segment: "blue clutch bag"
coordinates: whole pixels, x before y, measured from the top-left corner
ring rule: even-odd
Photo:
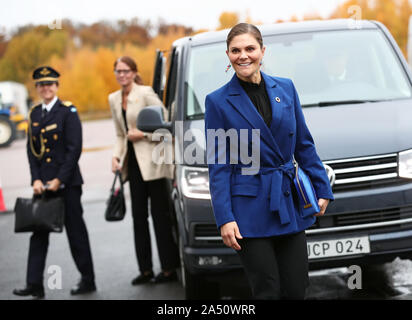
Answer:
[[[304,217],[310,216],[319,212],[320,210],[318,203],[318,199],[317,197],[311,181],[308,175],[304,171],[304,170],[299,167],[297,163],[295,163],[295,172],[294,183],[297,191],[299,202],[300,208],[301,206],[301,211]]]

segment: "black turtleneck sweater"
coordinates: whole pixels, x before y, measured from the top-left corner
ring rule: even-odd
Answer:
[[[246,82],[238,78],[240,84],[247,94],[263,119],[268,127],[270,127],[272,118],[272,110],[269,98],[266,90],[265,83],[262,76],[260,84],[250,83],[252,82]]]

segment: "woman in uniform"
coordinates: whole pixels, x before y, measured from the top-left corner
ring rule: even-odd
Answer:
[[[37,195],[47,192],[55,196],[63,196],[65,204],[65,227],[72,255],[76,265],[81,275],[81,280],[71,291],[72,295],[96,291],[94,271],[88,233],[83,217],[83,209],[81,203],[82,186],[83,180],[78,163],[82,150],[82,126],[75,106],[70,102],[63,102],[57,97],[59,72],[48,66],[36,68],[33,74],[37,92],[43,102],[31,108],[29,115],[29,130],[27,146],[27,151],[30,168],[33,193]],[[34,232],[30,239],[29,254],[27,272],[26,287],[22,289],[15,289],[13,293],[20,296],[26,296],[31,295],[38,298],[44,297],[43,277],[49,241],[49,232]]]

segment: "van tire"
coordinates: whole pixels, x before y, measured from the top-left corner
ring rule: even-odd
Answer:
[[[10,145],[16,137],[16,127],[14,123],[6,116],[2,115],[0,115],[0,147],[6,147]]]

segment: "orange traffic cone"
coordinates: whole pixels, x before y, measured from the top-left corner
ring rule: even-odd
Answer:
[[[6,210],[6,208],[3,195],[1,181],[0,179],[0,212],[5,212]]]

